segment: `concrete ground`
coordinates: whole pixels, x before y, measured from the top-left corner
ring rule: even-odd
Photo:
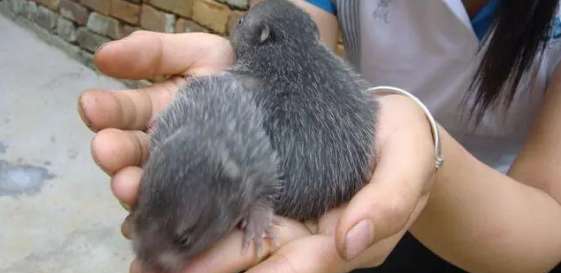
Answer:
[[[99,75],[85,66],[75,61],[57,49],[42,42],[31,32],[17,25],[0,15],[0,31],[2,38],[0,45],[0,273],[37,273],[128,272],[128,266],[132,257],[129,242],[120,235],[120,224],[126,214],[111,194],[108,177],[96,167],[89,153],[89,143],[93,135],[81,122],[76,111],[77,98],[82,90],[93,87],[110,88],[125,88],[118,82]]]

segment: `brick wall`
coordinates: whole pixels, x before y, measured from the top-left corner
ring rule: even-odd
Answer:
[[[86,63],[91,62],[92,54],[100,45],[106,42],[124,37],[136,30],[142,29],[161,32],[208,32],[226,36],[232,27],[248,7],[253,0],[0,0],[0,11],[19,22],[23,21],[29,26],[42,33],[42,36]],[[338,45],[338,53],[342,53],[342,46]]]
[[[161,32],[182,32],[201,31],[227,35],[229,23],[235,21],[243,11],[248,8],[248,0],[96,0],[0,0],[7,5],[8,10],[18,16],[26,18],[69,43],[74,44],[89,52],[94,52],[99,45],[112,39],[119,39],[129,34],[134,30],[143,29]]]

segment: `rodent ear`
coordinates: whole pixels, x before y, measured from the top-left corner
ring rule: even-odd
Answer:
[[[239,179],[243,176],[242,171],[238,163],[231,159],[228,153],[223,150],[224,151],[220,152],[219,157],[220,163],[225,176],[233,180]]]
[[[270,34],[270,29],[268,25],[264,25],[261,31],[259,38],[260,43],[264,43],[265,41],[269,39],[271,32]]]
[[[240,179],[242,176],[242,172],[239,165],[233,161],[227,159],[223,161],[223,168],[226,175],[231,179]]]

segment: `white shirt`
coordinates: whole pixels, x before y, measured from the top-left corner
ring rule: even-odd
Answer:
[[[462,102],[480,59],[478,52],[479,43],[461,0],[362,0],[360,4],[360,71],[364,77],[375,85],[393,85],[407,90],[419,97],[431,111],[439,123],[469,151],[480,160],[502,172],[506,172],[522,147],[532,122],[543,101],[543,94],[548,80],[559,62],[561,55],[561,39],[556,38],[549,41],[541,63],[537,63],[521,84],[508,111],[489,111],[484,117],[479,127],[475,130],[469,126],[466,118],[469,110]]]

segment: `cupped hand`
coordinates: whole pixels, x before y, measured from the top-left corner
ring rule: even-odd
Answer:
[[[183,272],[199,272],[234,273],[245,270],[249,272],[282,272],[291,273],[347,272],[354,269],[377,266],[382,263],[417,217],[428,200],[434,171],[433,145],[428,123],[419,107],[407,98],[395,95],[379,96],[380,110],[376,135],[377,166],[369,184],[356,194],[349,203],[332,210],[316,221],[303,223],[278,216],[274,230],[274,239],[267,241],[257,254],[255,250],[242,251],[242,235],[240,231],[234,232],[190,262]],[[79,109],[82,119],[96,134],[92,142],[92,156],[100,167],[112,177],[112,189],[116,197],[129,207],[134,204],[142,171],[141,164],[147,159],[149,138],[146,132],[152,118],[169,103],[182,83],[182,77],[176,77],[143,89],[119,91],[93,90],[85,92],[79,99]],[[138,32],[122,40],[109,43],[100,49],[95,56],[95,63],[103,73],[117,78],[140,79],[163,75],[198,75],[221,71],[233,62],[233,54],[228,42],[219,36],[199,33],[185,34],[164,34],[148,32]],[[141,272],[139,262],[132,262],[131,272]],[[123,232],[126,237],[130,235],[126,220],[123,225]]]
[[[103,74],[122,79],[147,79],[159,76],[172,76],[167,80],[138,90],[88,90],[79,97],[78,109],[83,122],[96,134],[91,144],[92,156],[99,167],[112,177],[112,188],[116,196],[126,205],[133,205],[141,171],[140,165],[147,159],[149,138],[146,132],[152,120],[172,99],[187,75],[203,75],[223,70],[233,63],[233,51],[228,41],[220,36],[202,33],[168,34],[143,31],[138,31],[123,39],[105,44],[95,53],[94,62]]]
[[[266,240],[264,246],[258,252],[253,249],[244,252],[241,247],[243,235],[241,231],[235,231],[210,249],[192,260],[182,273],[236,273],[242,271],[254,273],[342,273],[358,269],[378,266],[384,261],[421,212],[427,202],[434,172],[434,160],[432,139],[428,124],[421,110],[410,99],[400,96],[390,95],[380,98],[381,108],[377,129],[377,139],[378,163],[370,183],[355,195],[350,202],[330,211],[317,220],[303,223],[280,217],[275,221],[272,240]],[[143,273],[140,263],[132,262],[131,273]]]

